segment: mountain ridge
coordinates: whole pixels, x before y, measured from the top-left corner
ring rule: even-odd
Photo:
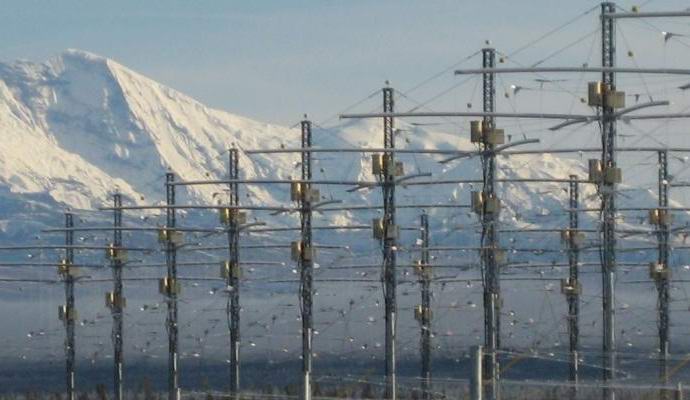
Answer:
[[[0,125],[5,139],[0,145],[0,183],[10,189],[8,194],[48,194],[55,208],[92,209],[109,204],[112,193],[119,190],[132,204],[162,203],[163,199],[163,174],[168,171],[174,172],[179,180],[223,179],[226,175],[226,150],[231,147],[259,149],[290,147],[299,137],[298,130],[253,120],[204,106],[201,102],[129,69],[116,61],[81,50],[70,49],[43,63],[20,61],[10,64],[0,64]],[[498,191],[506,206],[501,220],[515,226],[543,226],[544,216],[564,212],[567,197],[562,184],[543,184],[538,192],[527,183],[502,184]],[[532,156],[499,157],[498,176],[522,178],[564,178],[573,173],[582,176],[586,173],[582,161],[543,154]],[[314,128],[315,147],[380,147],[381,122],[377,120],[346,121],[332,128]],[[365,154],[327,155],[315,152],[315,179],[371,180],[369,155]],[[263,178],[284,179],[298,176],[297,158],[295,154],[248,155],[240,151],[240,176],[247,179]],[[420,149],[448,149],[471,150],[475,148],[463,135],[429,130],[397,120],[402,129],[396,131],[401,147]],[[432,172],[433,179],[476,179],[482,176],[477,158],[460,160],[449,166],[438,164],[438,159],[428,155],[400,156],[406,162],[406,172]],[[468,204],[470,184],[458,184],[432,191],[419,187],[407,187],[399,197],[404,202]],[[243,185],[243,203],[250,205],[283,205],[289,202],[288,188],[284,184],[275,187]],[[187,201],[192,204],[207,204],[222,201],[223,186],[196,186],[186,188]],[[441,228],[450,231],[460,226],[474,226],[472,213],[428,210],[439,217]],[[350,194],[333,187],[322,187],[324,197],[342,199],[346,203],[379,204],[371,192],[361,191]],[[346,211],[341,215],[324,216],[328,222],[364,222],[369,219]],[[588,184],[580,190],[590,201],[594,194],[593,189]],[[289,223],[295,216],[274,218],[283,224]],[[531,212],[540,218],[530,221],[523,216]]]

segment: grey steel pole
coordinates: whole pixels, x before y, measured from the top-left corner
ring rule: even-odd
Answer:
[[[387,152],[384,154],[387,166],[383,168],[383,172],[380,177],[382,181],[383,203],[383,266],[385,313],[385,371],[386,377],[385,398],[395,400],[397,396],[396,369],[396,313],[397,309],[396,290],[397,283],[396,270],[396,250],[397,240],[395,206],[395,152]],[[395,149],[394,122],[392,117],[383,117],[384,137],[384,149]],[[383,112],[394,112],[394,102],[393,89],[387,86],[383,90]]]
[[[179,378],[178,363],[179,359],[178,350],[178,290],[176,256],[177,249],[176,236],[174,229],[176,225],[176,213],[174,208],[166,208],[166,215],[165,240],[167,275],[167,280],[168,286],[164,288],[167,297],[168,313],[167,318],[168,340],[168,396],[169,400],[179,400]],[[166,173],[166,202],[168,206],[175,206],[175,185],[170,184],[174,181],[174,173]]]
[[[422,399],[429,400],[432,398],[431,389],[431,287],[431,270],[429,248],[430,247],[428,215],[424,212],[420,217],[421,241],[422,248],[419,273],[420,277],[419,281],[421,289],[421,312],[419,317],[419,321],[421,326],[421,338],[420,342],[421,356]]]
[[[565,293],[568,304],[568,323],[570,362],[569,379],[572,385],[570,393],[571,399],[575,399],[577,395],[577,390],[579,363],[579,310],[580,288],[578,268],[579,258],[580,234],[578,230],[579,224],[578,212],[579,204],[579,190],[578,177],[575,175],[571,175],[569,185],[569,235],[567,235],[568,258],[569,268],[569,275]]]
[[[599,188],[601,197],[602,221],[602,286],[603,294],[602,298],[603,324],[603,380],[608,383],[615,379],[616,361],[615,334],[615,280],[616,254],[615,250],[616,208],[615,200],[616,186],[615,180],[603,177]],[[602,72],[602,81],[605,92],[601,108],[602,150],[602,165],[605,170],[616,168],[615,146],[616,142],[616,126],[615,109],[607,103],[606,96],[616,90],[615,73],[611,71]],[[602,67],[615,67],[616,49],[615,20],[607,15],[616,11],[615,3],[604,1],[601,5],[601,45]],[[603,391],[604,399],[611,400],[615,399],[615,390],[606,386]]]
[[[487,399],[494,400],[500,398],[499,387],[499,368],[497,356],[497,351],[500,346],[500,315],[501,307],[499,270],[496,256],[499,245],[498,228],[498,209],[488,210],[489,201],[484,201],[481,214],[482,225],[481,244],[481,255],[483,278],[485,325],[485,336],[486,364],[483,370],[485,380],[489,383],[485,386]],[[484,141],[485,152],[481,155],[483,178],[482,194],[484,199],[497,199],[495,187],[496,161],[494,150],[496,145]],[[483,73],[483,111],[492,113],[495,109],[495,77],[493,72]],[[495,48],[484,48],[482,52],[483,68],[495,68]],[[494,117],[484,117],[482,130],[492,131],[496,126]]]
[[[74,290],[74,272],[73,268],[74,260],[74,250],[72,246],[74,245],[73,216],[71,213],[65,213],[65,247],[65,259],[62,264],[61,274],[65,283],[65,291],[66,303],[62,311],[62,318],[65,326],[66,334],[65,346],[66,360],[66,376],[67,400],[75,400],[75,326],[76,314]]]
[[[669,306],[670,295],[669,294],[669,282],[671,269],[669,263],[669,252],[670,219],[669,211],[664,209],[668,207],[668,190],[669,186],[668,165],[668,151],[661,151],[658,153],[659,167],[658,197],[659,213],[663,213],[664,218],[660,218],[656,226],[657,230],[658,250],[658,265],[663,268],[663,272],[655,276],[658,298],[657,304],[658,308],[659,366],[659,371],[660,383],[665,386],[668,382],[669,332],[670,323]],[[662,389],[660,393],[660,398],[667,399],[669,394],[667,390]]]
[[[484,362],[483,351],[482,346],[473,346],[471,349],[471,366],[470,389],[470,400],[482,400],[483,396],[483,374],[482,370]]]
[[[121,194],[117,193],[113,196],[114,212],[113,250],[114,254],[111,254],[110,260],[114,281],[113,295],[109,300],[113,320],[112,339],[114,350],[114,392],[115,400],[123,400],[123,312],[124,304],[122,274],[123,270],[122,248],[123,244],[122,239],[122,211],[120,208],[122,204]]]
[[[312,311],[313,305],[313,287],[312,283],[314,259],[312,240],[312,201],[319,201],[312,197],[312,186],[309,182],[312,178],[312,163],[311,152],[307,151],[301,153],[301,178],[304,183],[304,189],[299,200],[301,229],[301,252],[299,257],[301,294],[300,298],[302,326],[303,395],[302,400],[310,400],[312,396],[312,363],[313,315]],[[311,122],[304,119],[301,123],[301,148],[312,148],[312,137]]]
[[[240,282],[241,270],[239,256],[239,219],[240,211],[236,210],[229,210],[227,221],[228,229],[229,269],[226,276],[227,284],[230,288],[228,304],[230,319],[230,391],[232,398],[239,398],[240,384]],[[228,162],[228,179],[235,180],[239,179],[239,172],[238,168],[239,160],[239,154],[237,148],[231,148],[228,153],[229,157]],[[229,206],[239,206],[239,185],[236,181],[228,184],[229,194]]]

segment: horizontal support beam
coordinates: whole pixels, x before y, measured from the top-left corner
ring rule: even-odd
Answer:
[[[227,179],[225,180],[209,180],[187,181],[169,182],[168,185],[173,186],[213,185],[241,184],[252,185],[281,184],[306,183],[328,185],[338,185],[349,186],[358,184],[363,182],[355,181],[331,180],[304,180],[296,179],[292,180],[286,179],[270,179],[254,180],[232,179]],[[460,151],[456,151],[453,153],[460,153]],[[217,207],[221,208],[224,206],[219,206]]]
[[[503,156],[540,154],[552,154],[575,153],[601,153],[601,148],[564,148],[562,149],[525,150],[501,151],[499,154]],[[643,147],[639,147],[637,148],[619,148],[615,150],[618,152],[658,152],[663,151],[681,153],[690,153],[690,148],[665,148]],[[439,161],[444,164],[462,158],[473,157],[480,154],[482,152],[469,152],[466,154]]]
[[[188,209],[213,210],[232,209],[240,210],[269,211],[283,211],[287,212],[292,211],[296,211],[300,210],[295,208],[277,207],[253,206],[240,206],[218,205],[214,206],[204,205],[144,205],[142,206],[132,206],[110,207],[102,207],[97,209],[101,211],[124,210],[156,210],[179,209],[185,210]]]
[[[226,260],[220,259],[217,260],[206,261],[200,262],[177,262],[176,266],[180,267],[205,266],[216,266]],[[246,266],[253,266],[274,265],[283,266],[287,265],[283,262],[263,261],[242,261],[239,265]],[[128,268],[150,268],[165,267],[168,265],[165,263],[153,263],[149,264],[137,264],[129,265]]]
[[[663,210],[674,211],[690,211],[690,207],[667,207],[651,206],[653,207],[649,207],[645,208],[644,207],[630,208],[622,208],[619,210],[624,211],[646,211],[659,209]]]
[[[505,267],[514,268],[550,268],[554,267],[559,268],[563,268],[570,267],[570,264],[566,263],[509,263],[504,265]],[[616,265],[619,266],[633,266],[646,267],[648,266],[648,262],[617,262]],[[577,265],[579,267],[592,267],[601,266],[601,262],[578,262]]]
[[[690,211],[690,207],[664,207],[652,206],[650,207],[622,207],[616,208],[616,212],[646,211],[654,210],[658,209],[672,211]],[[568,209],[568,211],[585,212],[599,212],[603,210],[600,208],[582,208],[580,209]]]
[[[352,225],[350,226],[316,226],[312,227],[312,230],[371,230],[373,226],[369,225]],[[284,227],[282,228],[273,228],[257,229],[247,230],[251,233],[274,232],[299,231],[302,229],[299,227]]]
[[[99,246],[77,245],[29,245],[25,246],[0,246],[0,251],[23,250],[60,250],[65,249],[88,250],[108,250],[113,249],[118,250],[137,251],[148,252],[157,250],[148,248],[126,247],[119,247]]]
[[[382,264],[378,263],[379,264],[364,264],[342,265],[327,267],[322,269],[329,270],[352,269],[359,269],[380,268]],[[432,269],[437,268],[456,268],[461,269],[478,268],[480,265],[476,263],[472,264],[429,264],[428,267]],[[417,264],[396,264],[396,268],[416,268],[420,266]]]
[[[42,233],[53,233],[76,232],[102,232],[100,231],[108,232],[117,231],[124,232],[133,231],[158,232],[162,228],[148,227],[75,227],[73,228],[50,228],[41,230]],[[227,231],[227,229],[192,228],[176,227],[175,231],[188,232],[211,233],[222,233]]]
[[[668,119],[681,119],[690,118],[690,113],[668,113],[664,114],[654,114],[625,116],[621,116],[617,119],[624,121],[635,120],[645,120]]]
[[[500,152],[504,156],[513,155],[545,154],[572,153],[601,153],[602,149],[600,148],[564,148],[560,149],[527,150],[517,150]],[[659,147],[620,147],[615,149],[616,152],[658,152],[662,151],[675,152],[681,152],[690,153],[690,148],[676,147],[669,147],[665,148]]]
[[[610,73],[658,74],[679,75],[690,75],[690,69],[656,68],[636,68],[614,67],[513,67],[507,68],[493,68],[463,69],[454,71],[456,75],[484,74],[487,73],[552,73]]]
[[[306,152],[315,153],[386,153],[409,154],[456,154],[460,152],[459,150],[419,149],[420,150],[412,149],[368,148],[292,148],[288,149],[269,149],[245,150],[245,154],[264,154],[287,153],[302,153]]]
[[[421,209],[428,208],[470,208],[470,205],[462,204],[420,204],[418,205],[396,205],[395,208],[398,209],[404,209],[417,208]],[[358,206],[348,206],[329,208],[324,208],[315,210],[319,212],[338,211],[343,211],[370,210],[378,210],[383,209],[383,206]]]
[[[60,264],[56,262],[50,263],[38,263],[16,262],[0,262],[0,267],[21,267],[25,268],[30,267],[56,267],[60,265]],[[71,267],[82,268],[109,268],[102,264],[70,264]]]
[[[265,245],[242,245],[238,248],[245,249],[279,249],[290,248],[292,244],[269,244]],[[230,247],[226,245],[224,246],[210,246],[188,247],[180,248],[180,250],[189,251],[201,251],[222,250],[226,250]],[[349,246],[334,245],[320,244],[313,244],[311,247],[321,249],[349,249]],[[245,261],[241,261],[242,264],[246,263]]]
[[[604,13],[601,15],[605,18],[616,19],[656,18],[663,18],[686,17],[690,17],[690,11],[663,11],[659,12],[635,12],[613,13]]]
[[[567,183],[574,182],[582,184],[595,184],[597,183],[586,180],[573,180],[565,178],[514,178],[512,179],[495,179],[495,183]],[[469,180],[449,180],[427,181],[422,181],[406,183],[405,186],[429,185],[440,184],[478,184],[484,182],[480,179],[471,179]]]
[[[418,117],[422,118],[429,117],[484,117],[507,118],[545,119],[572,120],[580,120],[593,117],[592,115],[578,114],[522,113],[490,112],[478,112],[383,112],[371,113],[341,114],[340,119],[361,119],[372,118],[395,117],[405,118],[408,117]]]
[[[510,118],[535,119],[548,119],[565,120],[565,122],[550,129],[555,130],[573,124],[590,122],[598,119],[595,115],[575,114],[560,114],[556,113],[552,114],[542,113],[511,113],[489,112],[378,112],[376,113],[346,114],[339,115],[343,119],[356,119],[391,118],[395,117],[402,118],[417,118],[479,117]],[[635,115],[629,116],[626,114],[615,114],[613,119],[619,119],[624,121],[637,120],[672,119],[690,118],[690,113],[678,113]],[[274,151],[279,153],[282,151]]]
[[[517,228],[515,229],[499,229],[498,232],[503,233],[559,233],[569,228],[525,228],[521,229]],[[584,232],[595,233],[600,231],[593,229],[584,229],[578,228],[576,232]],[[621,232],[617,230],[616,232]]]

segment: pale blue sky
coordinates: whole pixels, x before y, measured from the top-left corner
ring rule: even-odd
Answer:
[[[78,48],[112,58],[135,70],[192,96],[208,105],[261,120],[286,124],[296,122],[305,111],[317,121],[328,117],[381,86],[388,78],[397,89],[405,90],[482,47],[485,39],[491,39],[496,46],[509,52],[599,3],[595,1],[500,1],[435,0],[427,1],[389,0],[309,1],[305,0],[239,1],[52,1],[5,0],[0,18],[0,61],[10,61],[20,58],[41,61],[68,48]],[[595,29],[597,21],[595,13],[563,33],[555,42],[542,42],[543,46],[519,55],[527,62],[537,60],[587,29]],[[682,1],[656,0],[647,5],[647,9],[676,9],[688,7]],[[435,91],[441,90],[455,79],[450,75]],[[410,93],[422,99],[434,93],[430,88],[427,93]],[[633,2],[626,1],[618,4],[628,9]]]

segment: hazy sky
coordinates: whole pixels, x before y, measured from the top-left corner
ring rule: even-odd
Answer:
[[[404,91],[479,49],[488,38],[500,49],[511,51],[597,5],[597,1],[499,1],[436,0],[432,1],[389,0],[309,1],[305,0],[241,1],[70,1],[5,0],[0,18],[0,60],[11,61],[20,58],[41,61],[68,48],[78,48],[112,58],[137,71],[190,95],[211,106],[266,121],[288,124],[295,123],[305,111],[315,120],[323,120],[370,93],[389,79],[395,87]],[[544,46],[519,54],[526,62],[537,60],[583,32],[579,26],[595,30],[598,21],[595,12],[581,20],[581,25],[570,26],[554,43],[540,42]],[[687,8],[684,2],[672,0],[643,2],[646,10]],[[620,6],[629,9],[633,3],[625,0]]]

